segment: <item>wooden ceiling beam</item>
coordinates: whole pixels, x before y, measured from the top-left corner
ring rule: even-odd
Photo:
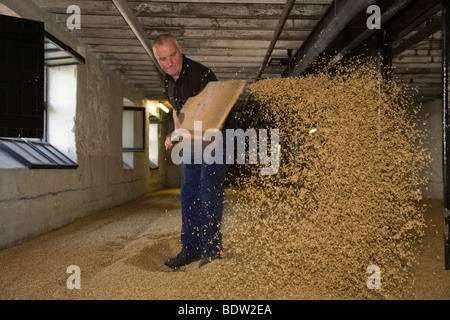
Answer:
[[[236,2],[232,4],[219,1],[204,3],[193,2],[155,1],[128,1],[128,5],[133,11],[136,17],[154,17],[155,15],[161,17],[189,17],[194,15],[197,17],[217,17],[230,18],[234,17],[239,18],[269,18],[278,19],[282,13],[285,3],[260,3]],[[63,0],[35,0],[40,7],[51,13],[64,14],[69,6],[75,4],[79,6],[84,15],[100,15],[121,16],[120,12],[113,3],[109,1]],[[326,8],[330,4],[328,0],[321,3],[296,3],[291,12],[290,18],[294,19],[319,19]]]

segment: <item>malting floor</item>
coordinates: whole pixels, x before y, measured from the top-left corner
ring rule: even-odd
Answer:
[[[226,298],[247,299],[352,299],[348,297],[325,292],[319,288],[304,286],[298,288],[298,292],[289,291],[289,296],[282,291],[276,296],[259,296],[257,291],[249,292],[246,296],[243,289],[237,297],[223,288],[213,291],[204,289],[199,283],[208,282],[211,274],[216,274],[222,270],[218,267],[226,261],[226,252],[223,259],[216,260],[199,269],[196,262],[175,272],[168,269],[163,263],[166,258],[176,254],[180,250],[179,236],[181,224],[181,208],[178,189],[167,189],[145,195],[126,204],[78,219],[63,227],[46,233],[15,246],[0,251],[0,299],[68,299],[219,299]],[[443,227],[442,201],[428,200],[432,206],[425,214],[427,229],[419,250],[418,265],[413,268],[414,287],[399,299],[450,299],[450,271],[444,271]],[[80,289],[69,289],[75,284],[73,271],[67,272],[69,266],[79,266],[80,275],[79,280]],[[232,204],[225,207],[225,215],[233,210]]]

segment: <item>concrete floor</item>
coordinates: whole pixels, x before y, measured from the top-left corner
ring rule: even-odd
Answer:
[[[145,195],[129,203],[76,220],[62,228],[49,232],[16,246],[0,251],[0,299],[135,299],[218,299],[233,297],[233,293],[223,296],[220,289],[215,293],[197,288],[199,283],[218,271],[217,267],[225,258],[199,269],[195,263],[177,272],[170,271],[163,264],[164,259],[178,252],[180,248],[179,242],[180,214],[179,189],[168,189]],[[420,248],[418,259],[419,265],[413,269],[415,281],[414,289],[401,299],[450,299],[450,271],[444,271],[442,223],[442,201],[430,201],[433,208],[426,213],[427,231]],[[324,294],[318,289],[309,287],[273,298],[305,299],[338,299],[347,298]],[[73,283],[72,272],[67,273],[67,268],[72,265],[80,266],[80,281],[81,289],[68,289],[67,282]],[[260,299],[272,298],[267,296],[248,296],[253,299]],[[225,213],[233,209],[228,206]],[[236,300],[244,297],[235,295]]]

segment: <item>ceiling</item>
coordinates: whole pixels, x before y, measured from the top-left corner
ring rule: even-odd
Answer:
[[[402,37],[393,42],[393,65],[396,76],[410,87],[412,93],[419,94],[419,100],[433,99],[442,97],[442,47],[441,16],[441,8],[439,7],[430,12],[431,16],[412,30],[407,31]],[[418,91],[413,88],[417,87]]]
[[[150,42],[161,33],[170,33],[177,37],[184,53],[189,57],[202,63],[211,68],[221,80],[244,79],[251,83],[257,79],[258,75],[262,78],[278,76],[285,70],[286,66],[274,65],[287,58],[289,53],[296,52],[332,2],[332,0],[297,0],[291,10],[267,63],[263,63],[286,4],[286,0],[255,0],[243,1],[223,0],[219,1],[203,0],[192,1],[182,0],[163,1],[159,0],[150,1],[125,1],[133,13]],[[54,14],[57,22],[64,28],[70,15],[66,11],[70,5],[79,5],[81,12],[81,28],[70,31],[80,42],[89,46],[104,63],[121,74],[127,82],[133,85],[149,99],[164,99],[161,73],[112,0],[32,0],[39,6],[50,14]]]
[[[177,37],[184,53],[189,57],[202,63],[211,68],[221,80],[244,79],[251,83],[260,79],[284,75],[312,49],[318,48],[318,39],[333,31],[333,22],[337,27],[342,17],[358,2],[346,0],[215,0],[150,0],[27,0],[33,2],[53,17],[61,27],[68,30],[66,24],[72,13],[67,13],[67,7],[77,5],[81,12],[81,29],[69,30],[80,42],[88,47],[107,65],[118,73],[148,99],[163,100],[165,96],[162,81],[162,74],[149,50],[152,40],[162,33],[170,33]],[[422,95],[437,96],[442,92],[440,0],[386,0],[377,2],[385,15],[395,6],[401,7],[392,25],[392,41],[393,65],[399,78],[412,86],[419,86]],[[367,13],[363,9],[358,15],[354,16],[324,49],[327,54],[335,53],[350,46],[359,35],[367,31],[366,23]],[[248,91],[241,96],[241,102],[247,100]],[[370,41],[357,43],[370,47]],[[360,0],[360,6],[366,8],[361,3],[371,3]]]

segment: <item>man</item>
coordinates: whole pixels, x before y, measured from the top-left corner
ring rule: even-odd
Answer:
[[[229,165],[225,164],[194,164],[192,153],[190,164],[182,162],[181,167],[181,187],[180,192],[182,209],[181,252],[176,256],[166,260],[165,265],[175,269],[200,259],[199,268],[215,259],[219,258],[222,250],[222,236],[220,231],[224,198],[223,183],[227,173]],[[153,42],[153,51],[156,59],[165,73],[164,81],[167,97],[173,108],[174,129],[180,128],[178,116],[188,98],[199,94],[209,81],[217,81],[215,74],[207,67],[186,57],[182,52],[182,48],[172,36],[167,34],[162,34]],[[169,149],[174,145],[169,134],[165,141],[165,149]],[[232,122],[228,121],[224,128],[229,128]]]

